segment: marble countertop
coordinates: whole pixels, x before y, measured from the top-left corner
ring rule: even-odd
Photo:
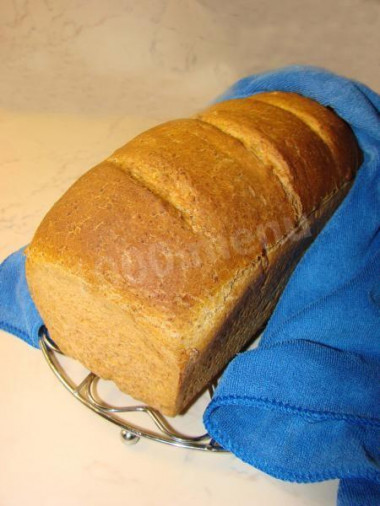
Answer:
[[[380,89],[380,70],[376,48],[380,42],[380,4],[373,0],[339,0],[335,2],[301,2],[297,0],[267,2],[199,0],[140,0],[111,0],[107,2],[75,2],[64,0],[13,0],[0,3],[0,57],[3,65],[0,89],[0,260],[29,241],[45,213],[77,177],[137,133],[164,120],[187,115],[202,107],[237,79],[249,74],[292,63],[307,63],[324,66]],[[177,449],[147,441],[128,447],[121,442],[117,429],[84,408],[69,395],[53,376],[39,350],[32,349],[13,336],[0,331],[0,449],[0,506],[59,506],[184,505],[334,506],[337,487],[336,481],[307,485],[285,483],[274,479],[245,464],[230,454],[216,455]]]

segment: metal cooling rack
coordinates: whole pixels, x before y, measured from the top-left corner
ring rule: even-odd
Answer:
[[[40,336],[40,348],[51,369],[59,380],[72,395],[88,408],[120,428],[121,437],[124,442],[130,444],[135,444],[143,438],[177,447],[195,450],[199,450],[216,453],[227,452],[206,433],[198,436],[188,436],[175,429],[165,416],[157,410],[146,405],[134,405],[122,407],[113,406],[101,399],[97,388],[100,378],[90,371],[78,385],[71,379],[58,359],[59,355],[64,355],[50,338],[45,329]],[[136,425],[121,417],[127,413],[144,413],[148,419],[154,423],[155,429],[153,430]],[[213,386],[209,385],[208,392],[211,398],[213,394]]]

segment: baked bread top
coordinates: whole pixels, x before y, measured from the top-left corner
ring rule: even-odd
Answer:
[[[169,121],[140,134],[76,181],[46,215],[27,250],[28,261],[52,263],[82,279],[91,289],[120,304],[164,344],[181,348],[205,346],[218,321],[223,320],[259,268],[265,277],[269,254],[317,207],[347,181],[353,178],[360,156],[354,136],[348,125],[331,111],[308,98],[293,93],[273,92],[218,103],[190,118]]]

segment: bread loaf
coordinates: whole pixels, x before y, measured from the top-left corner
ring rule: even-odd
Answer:
[[[360,164],[360,152],[352,131],[334,112],[312,100],[293,93],[271,92],[218,103],[188,119],[172,120],[140,134],[77,180],[55,204],[44,218],[27,250],[26,273],[32,296],[52,338],[65,354],[75,358],[100,377],[114,381],[121,390],[169,415],[179,414],[262,327],[270,315],[292,271],[302,254],[344,197]]]

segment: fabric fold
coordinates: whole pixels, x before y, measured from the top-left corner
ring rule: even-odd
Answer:
[[[207,408],[204,419],[207,430],[223,446],[232,451],[244,461],[280,479],[300,482],[319,481],[328,479],[349,477],[363,477],[380,482],[380,460],[377,454],[380,437],[380,403],[374,403],[373,399],[380,399],[380,370],[376,359],[346,352],[308,341],[296,340],[264,347],[240,354],[226,369],[215,396]]]
[[[0,265],[0,328],[10,333],[15,335],[34,347],[38,347],[40,331],[43,327],[43,322],[35,306],[30,294],[25,275],[25,257],[24,253],[25,247],[23,247],[6,258]]]
[[[216,101],[244,97],[264,91],[290,91],[300,93],[334,109],[352,127],[363,153],[363,163],[347,196],[298,264],[287,285],[256,349],[238,354],[227,367],[204,414],[205,427],[214,439],[246,462],[280,479],[305,482],[336,478],[341,479],[338,497],[339,506],[377,504],[371,500],[380,494],[380,427],[379,423],[380,379],[380,96],[363,84],[315,67],[293,66],[241,79]]]

